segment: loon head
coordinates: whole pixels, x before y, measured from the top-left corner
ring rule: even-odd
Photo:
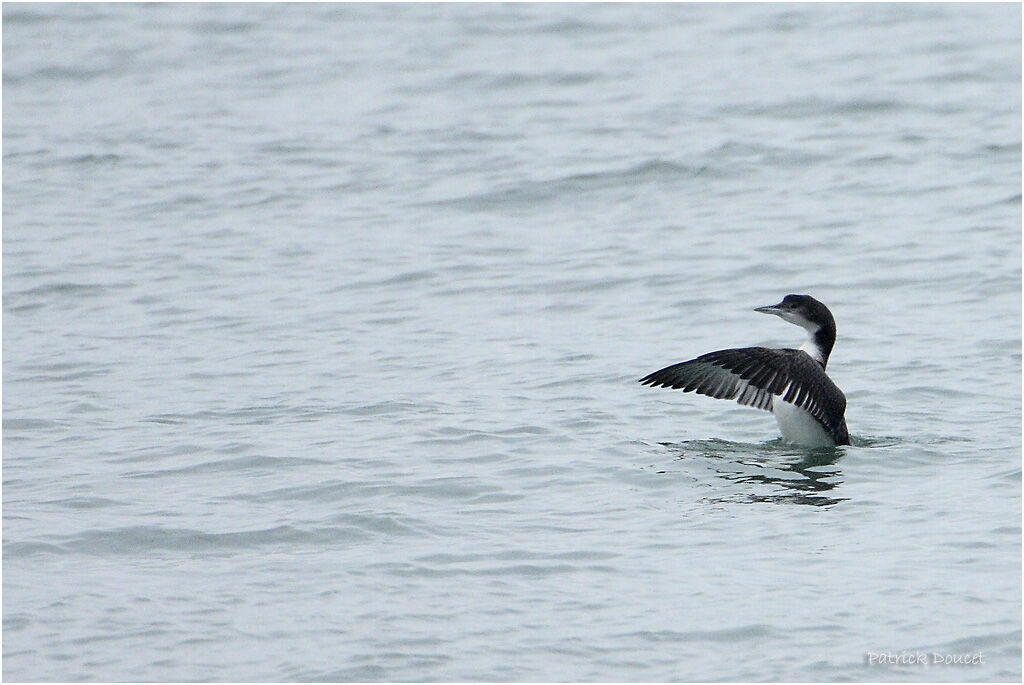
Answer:
[[[755,311],[776,315],[786,321],[804,328],[809,333],[809,339],[801,348],[825,366],[835,342],[836,330],[834,318],[829,309],[821,302],[808,295],[789,294],[785,296],[781,302],[775,305],[755,308]]]
[[[784,320],[799,326],[803,328],[812,334],[822,327],[835,327],[834,319],[828,308],[822,303],[810,296],[789,294],[780,303],[771,306],[757,307],[755,311],[776,315]]]

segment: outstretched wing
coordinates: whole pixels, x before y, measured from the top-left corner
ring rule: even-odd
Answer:
[[[641,384],[692,391],[719,399],[735,399],[741,404],[772,412],[773,397],[780,396],[785,401],[800,407],[812,415],[833,437],[838,444],[848,444],[848,436],[844,418],[846,402],[845,396],[826,374],[822,366],[806,353],[798,350],[754,347],[722,350],[708,353],[694,359],[669,366],[640,379]]]

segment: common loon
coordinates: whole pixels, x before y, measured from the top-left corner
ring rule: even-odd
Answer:
[[[775,315],[806,330],[810,336],[799,349],[775,349],[760,347],[729,349],[707,353],[692,360],[671,365],[639,379],[642,384],[691,391],[721,399],[736,399],[741,404],[773,412],[783,437],[794,444],[814,447],[850,444],[845,418],[846,398],[824,371],[836,338],[836,328],[833,316],[826,306],[811,296],[788,294],[778,305],[757,307],[755,311]]]

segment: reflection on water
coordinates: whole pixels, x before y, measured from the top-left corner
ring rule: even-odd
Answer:
[[[780,439],[757,445],[713,439],[662,444],[678,453],[677,460],[703,459],[714,475],[740,487],[740,491],[725,495],[706,498],[708,502],[766,502],[800,504],[818,506],[830,506],[849,499],[835,496],[834,490],[843,483],[842,473],[836,462],[844,455],[842,448],[819,448],[810,450],[793,446]]]

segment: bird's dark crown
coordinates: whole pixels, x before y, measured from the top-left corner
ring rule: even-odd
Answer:
[[[808,295],[789,294],[777,305],[780,309],[800,312],[806,320],[819,324],[835,326],[834,318],[830,311],[823,303]]]

